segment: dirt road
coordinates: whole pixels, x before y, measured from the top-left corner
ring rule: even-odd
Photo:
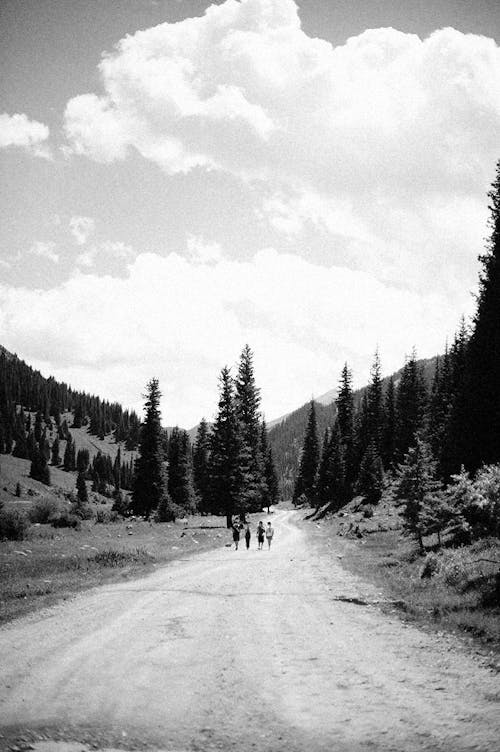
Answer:
[[[380,612],[376,605],[360,605],[356,600],[374,600],[377,594],[342,569],[337,559],[308,548],[307,526],[296,512],[279,512],[272,516],[276,534],[271,551],[257,551],[255,538],[250,551],[224,548],[173,563],[142,580],[104,587],[0,629],[0,748],[28,748],[43,752],[80,752],[87,749],[212,750],[295,752],[382,750],[405,752],[428,750],[494,752],[500,742],[499,678],[454,647],[452,640],[431,636]]]

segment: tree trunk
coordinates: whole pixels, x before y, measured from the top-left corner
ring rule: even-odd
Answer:
[[[232,526],[232,513],[228,512],[226,515],[226,524],[228,529],[230,529]]]
[[[423,542],[422,536],[420,532],[417,533],[417,538],[420,548],[420,552],[423,554],[425,554],[425,548]]]

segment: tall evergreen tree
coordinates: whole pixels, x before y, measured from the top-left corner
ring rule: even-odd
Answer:
[[[435,530],[430,529],[429,522],[434,516],[433,510],[439,503],[438,496],[440,485],[436,478],[436,464],[429,445],[417,433],[414,443],[410,448],[398,468],[394,488],[395,497],[403,508],[402,512],[404,531],[408,534],[415,537],[419,544],[420,550],[424,552],[423,536]]]
[[[479,283],[479,293],[472,333],[467,347],[463,379],[455,405],[450,428],[456,457],[454,471],[458,470],[457,465],[462,464],[470,471],[474,471],[484,464],[500,462],[500,159],[497,164],[496,177],[488,194],[490,215],[489,224],[491,232],[485,252],[480,258],[482,266]]]
[[[382,455],[383,465],[386,470],[392,467],[395,452],[396,430],[396,415],[394,378],[391,376],[388,382],[385,394],[385,400],[384,419],[382,435]]]
[[[377,455],[381,456],[384,419],[384,405],[382,379],[380,357],[377,349],[374,356],[374,359],[371,370],[371,381],[367,389],[368,407],[368,444],[373,443]]]
[[[35,419],[35,426],[34,431],[35,439],[37,442],[37,444],[40,440],[42,435],[42,415],[40,411],[39,410],[36,414]]]
[[[199,499],[198,505],[200,513],[208,513],[210,509],[209,465],[210,442],[208,422],[203,418],[198,427],[194,446],[193,457],[193,468],[195,489]]]
[[[186,513],[193,513],[196,508],[196,497],[194,489],[191,454],[191,449],[189,439],[187,432],[176,427],[173,429],[168,441],[168,490],[173,503]]]
[[[78,500],[81,505],[87,504],[88,500],[88,493],[85,478],[84,472],[79,471],[77,477],[76,484],[77,492],[77,496]]]
[[[158,380],[154,378],[148,382],[144,408],[145,418],[141,429],[139,455],[135,463],[135,473],[133,482],[132,505],[133,513],[149,519],[152,512],[160,505],[168,504],[168,492],[167,487],[168,479],[162,445],[162,434],[160,404],[161,393]]]
[[[267,424],[263,420],[261,427],[260,451],[264,464],[264,474],[265,478],[264,489],[263,506],[267,506],[269,512],[270,506],[278,503],[279,495],[279,485],[271,447],[268,440]]]
[[[413,351],[411,356],[405,363],[397,390],[396,401],[396,441],[395,452],[397,461],[401,461],[410,448],[415,442],[415,436],[423,427],[426,405],[426,391],[421,368],[417,361],[416,352]]]
[[[65,450],[64,452],[63,465],[65,471],[69,471],[73,469],[72,466],[72,457],[73,441],[70,433],[67,439]]]
[[[339,388],[339,392],[336,400],[337,410],[337,420],[339,444],[340,449],[343,459],[345,478],[345,490],[347,497],[351,494],[356,475],[357,469],[355,464],[354,443],[354,406],[352,384],[352,374],[346,362],[341,373],[341,378]]]
[[[235,403],[236,415],[240,424],[240,470],[242,478],[242,487],[241,492],[244,497],[244,507],[250,511],[258,511],[262,507],[265,490],[265,469],[260,447],[260,390],[256,387],[253,364],[253,353],[247,344],[241,353],[237,376],[235,382]]]
[[[58,466],[61,464],[60,449],[59,439],[57,434],[52,444],[51,457],[51,462],[53,466]]]
[[[119,491],[121,487],[121,447],[119,446],[113,465],[113,474],[115,489],[115,491]]]
[[[90,457],[88,449],[79,449],[77,453],[76,460],[76,467],[77,471],[84,474],[86,473],[90,463]]]
[[[46,485],[50,485],[51,481],[50,472],[44,452],[40,445],[36,445],[31,463],[30,472],[30,477],[40,481]]]
[[[384,482],[384,477],[383,466],[379,451],[374,439],[372,439],[369,444],[364,453],[361,461],[356,486],[356,492],[364,497],[366,502],[372,504],[376,504],[380,501],[382,494]]]
[[[210,502],[212,510],[216,513],[224,513],[226,517],[226,523],[228,528],[232,526],[233,515],[246,511],[242,506],[241,499],[241,490],[240,451],[241,446],[240,429],[240,423],[237,416],[234,397],[234,384],[228,367],[224,367],[221,372],[219,383],[220,391],[218,409],[210,440],[209,478],[210,486]]]
[[[295,484],[293,500],[296,504],[303,495],[312,506],[316,503],[316,486],[320,457],[320,450],[317,427],[315,401],[311,400],[308,420],[304,437],[303,445],[298,475]]]

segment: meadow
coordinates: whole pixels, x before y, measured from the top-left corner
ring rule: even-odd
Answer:
[[[0,543],[0,624],[69,597],[76,592],[109,582],[142,576],[171,561],[215,547],[223,546],[231,540],[223,518],[206,516],[192,516],[188,520],[159,524],[132,519],[98,524],[95,519],[82,521],[79,529],[55,528],[48,524],[31,524],[24,541],[4,541]]]

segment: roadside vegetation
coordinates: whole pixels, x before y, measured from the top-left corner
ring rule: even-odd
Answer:
[[[485,537],[467,545],[455,546],[446,540],[439,547],[435,536],[424,536],[424,554],[414,539],[402,535],[403,525],[399,512],[390,496],[385,496],[376,508],[367,507],[360,498],[355,499],[342,511],[319,522],[319,534],[326,537],[342,565],[365,580],[374,583],[381,594],[380,606],[433,629],[452,631],[472,638],[474,643],[491,655],[491,665],[500,669],[500,540],[495,537]]]
[[[192,515],[187,521],[181,520],[160,525],[133,518],[109,522],[111,511],[103,505],[93,505],[94,517],[89,520],[81,520],[77,527],[55,527],[49,522],[35,523],[26,528],[23,540],[4,541],[0,547],[0,624],[39,608],[51,605],[81,590],[114,581],[137,577],[151,572],[157,567],[174,559],[226,544],[227,533],[224,522],[218,517]]]

